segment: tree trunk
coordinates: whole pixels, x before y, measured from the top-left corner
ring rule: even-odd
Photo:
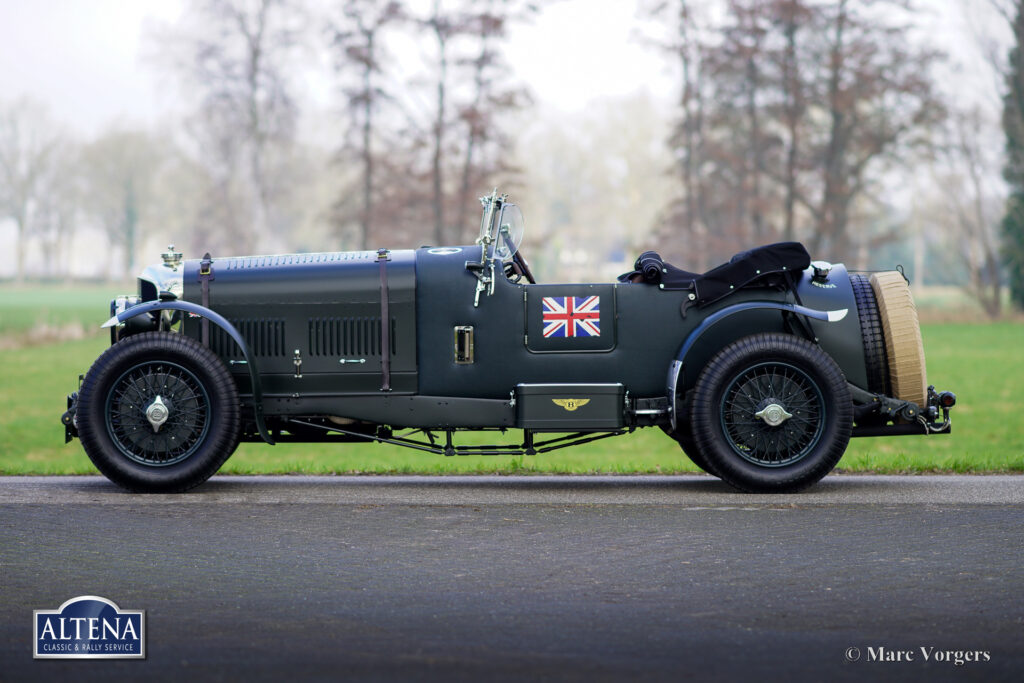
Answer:
[[[467,226],[467,217],[471,194],[470,188],[474,154],[476,144],[477,134],[471,131],[467,141],[463,164],[455,229],[460,241]]]
[[[966,137],[970,132],[961,130],[960,148],[968,158],[967,167],[974,201],[972,208],[974,215],[973,222],[977,229],[972,239],[982,251],[982,258],[971,265],[971,269],[981,267],[984,271],[977,294],[989,317],[995,319],[1001,315],[1001,303],[1002,280],[999,245],[991,239],[988,228],[989,224],[983,202],[985,186],[976,157],[970,148],[974,141]]]
[[[263,171],[263,156],[266,140],[259,102],[261,87],[259,79],[263,69],[264,37],[271,0],[261,0],[256,20],[257,24],[254,34],[246,36],[249,41],[248,88],[249,110],[249,170],[252,186],[256,193],[255,212],[252,229],[252,240],[255,247],[262,239],[269,231],[269,207],[268,190]]]
[[[1002,124],[1006,139],[1005,145],[1006,155],[1003,176],[1010,188],[1010,192],[1001,224],[1002,252],[1008,278],[1008,285],[1011,301],[1019,307],[1024,308],[1024,130],[1024,4],[1017,2],[1012,20],[1007,15],[1014,38],[1013,45],[1010,51],[1005,79],[1007,91],[1003,98]]]
[[[368,32],[367,37],[367,57],[363,75],[364,114],[362,134],[363,140],[362,147],[364,171],[363,188],[363,208],[360,222],[359,249],[364,250],[369,249],[369,240],[373,224],[373,174],[374,170],[372,150],[372,70],[375,58],[374,54],[375,48],[373,32]]]
[[[123,275],[130,278],[133,274],[133,269],[137,238],[138,210],[133,181],[129,178],[126,183],[125,194],[124,219],[124,246],[125,250],[123,263],[124,269]]]
[[[469,134],[464,155],[455,226],[456,233],[461,241],[462,233],[466,230],[468,207],[471,201],[471,193],[470,188],[474,157],[477,141],[480,136],[479,123],[477,119],[483,99],[485,85],[483,75],[487,45],[486,35],[481,37],[482,43],[479,58],[475,68],[474,77],[475,92],[473,102],[471,106],[471,116],[475,118],[470,121]]]
[[[702,102],[699,66],[692,63],[691,42],[689,34],[690,18],[687,0],[680,0],[679,19],[680,56],[683,75],[682,101],[685,154],[681,166],[685,207],[684,232],[690,241],[691,267],[703,269],[708,262],[706,227],[700,177],[698,171],[698,160],[701,154]]]
[[[439,72],[437,86],[437,111],[434,134],[434,148],[432,169],[435,239],[436,245],[444,245],[446,237],[444,223],[442,161],[443,154],[444,136],[446,126],[445,117],[446,111],[445,92],[447,69],[447,38],[441,25],[440,10],[440,0],[434,0],[434,27],[439,49]]]
[[[844,159],[846,152],[846,127],[844,106],[840,101],[840,79],[842,74],[846,0],[840,0],[835,26],[834,40],[830,53],[828,96],[831,124],[824,165],[823,193],[817,231],[811,241],[812,253],[819,253],[827,242],[831,259],[842,259],[846,256],[839,250],[846,247],[838,244],[840,233],[844,232],[847,215],[844,203]]]
[[[801,103],[796,46],[796,34],[797,28],[794,3],[790,2],[784,30],[786,41],[783,69],[783,75],[786,106],[785,110],[786,124],[789,136],[785,170],[784,231],[784,240],[792,242],[795,238],[795,213],[800,132],[799,125]]]
[[[16,231],[16,270],[15,283],[22,284],[25,279],[26,226],[27,217],[23,210],[19,215],[15,217]]]
[[[755,245],[763,244],[764,239],[764,219],[761,198],[761,170],[763,166],[759,112],[756,101],[759,84],[759,75],[755,60],[755,55],[750,55],[747,60],[747,105],[750,130],[748,139],[750,165],[749,172],[751,178],[750,217],[752,231],[752,240]]]

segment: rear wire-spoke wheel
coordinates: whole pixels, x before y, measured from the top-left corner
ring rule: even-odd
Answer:
[[[80,390],[77,414],[80,439],[88,456],[102,473],[117,484],[136,492],[181,492],[197,486],[214,474],[236,447],[240,436],[239,400],[235,383],[222,361],[208,349],[190,337],[168,332],[147,332],[123,339],[102,354],[89,371]]]
[[[795,336],[778,334],[760,334],[741,339],[719,352],[703,370],[693,391],[691,420],[695,444],[718,476],[735,487],[748,492],[786,492],[799,490],[815,483],[833,469],[846,449],[852,429],[852,405],[845,378],[833,359],[819,347]]]
[[[797,462],[813,450],[822,436],[825,407],[821,391],[806,373],[788,363],[766,362],[755,365],[739,374],[726,388],[719,409],[723,432],[730,448],[745,460],[762,467],[780,467]]]

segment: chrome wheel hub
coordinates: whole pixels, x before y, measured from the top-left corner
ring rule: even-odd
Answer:
[[[170,415],[169,407],[164,403],[160,395],[157,395],[147,408],[145,412],[146,417],[153,429],[154,433],[158,433],[161,427],[168,419]]]
[[[769,361],[754,365],[740,372],[727,386],[719,404],[722,430],[733,452],[741,458],[759,467],[786,467],[811,454],[821,440],[827,416],[824,398],[817,384],[804,370],[784,362]]]
[[[775,402],[771,402],[753,416],[760,419],[770,426],[775,427],[780,425],[794,416],[787,412],[783,406]]]

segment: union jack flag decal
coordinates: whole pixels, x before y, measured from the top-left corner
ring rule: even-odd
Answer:
[[[600,337],[600,296],[590,296],[588,297],[543,297],[543,336],[547,338],[570,337]]]

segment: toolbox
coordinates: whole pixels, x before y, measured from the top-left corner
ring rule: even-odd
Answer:
[[[516,427],[534,430],[561,431],[614,430],[624,428],[625,389],[623,384],[517,384],[516,389]]]

